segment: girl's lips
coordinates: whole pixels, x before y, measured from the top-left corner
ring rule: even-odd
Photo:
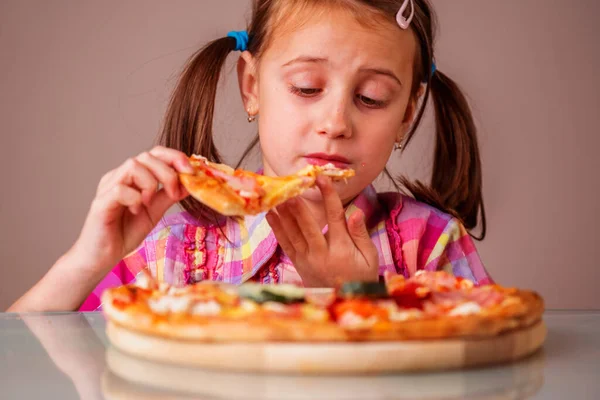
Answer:
[[[320,154],[310,154],[304,157],[308,163],[312,165],[323,166],[327,164],[332,164],[336,167],[342,169],[349,168],[350,161],[341,156],[334,155]]]

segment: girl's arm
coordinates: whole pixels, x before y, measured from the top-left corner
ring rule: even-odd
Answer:
[[[8,312],[67,311],[75,311],[103,278],[103,275],[89,268],[84,257],[79,256],[71,249],[56,262],[44,277],[8,308]]]
[[[156,147],[149,152],[145,152],[128,160],[116,169],[109,172],[101,179],[94,199],[80,235],[73,247],[57,261],[43,278],[8,309],[10,312],[76,310],[99,283],[120,260],[135,249],[157,224],[169,207],[186,197],[188,193],[179,182],[178,173],[192,173],[193,170],[186,155],[178,151],[162,147]]]

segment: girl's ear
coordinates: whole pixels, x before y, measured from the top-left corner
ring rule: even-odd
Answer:
[[[400,143],[405,136],[409,131],[412,125],[417,109],[419,102],[425,91],[425,85],[421,84],[415,96],[412,96],[407,105],[400,131],[396,138],[396,142]]]
[[[244,51],[239,58],[237,65],[238,80],[240,91],[245,109],[249,115],[254,116],[259,113],[258,88],[258,75],[256,59],[250,52]]]

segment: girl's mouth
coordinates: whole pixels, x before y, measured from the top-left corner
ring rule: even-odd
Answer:
[[[349,168],[351,162],[344,157],[336,154],[317,153],[313,153],[304,156],[307,162],[312,165],[322,166],[328,164],[332,164],[336,167],[342,169]]]

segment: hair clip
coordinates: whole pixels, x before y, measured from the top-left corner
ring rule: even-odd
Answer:
[[[404,0],[404,1],[397,14],[396,19],[399,26],[403,29],[408,29],[412,20],[414,16],[414,4],[413,0]],[[403,16],[409,4],[410,2],[411,9],[410,14],[407,18]]]

